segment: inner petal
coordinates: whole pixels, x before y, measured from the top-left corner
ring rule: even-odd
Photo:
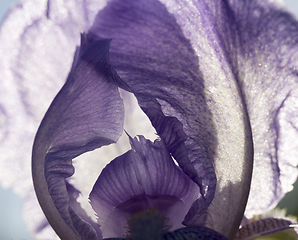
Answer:
[[[200,193],[200,189],[173,161],[163,141],[158,139],[153,143],[140,135],[138,139],[131,139],[132,150],[114,159],[102,172],[94,186],[90,196],[91,204],[98,217],[98,221],[101,226],[104,238],[111,237],[124,237],[127,231],[127,220],[135,213],[151,208],[158,210],[168,219],[173,230],[182,227],[182,223],[193,202],[197,199]]]

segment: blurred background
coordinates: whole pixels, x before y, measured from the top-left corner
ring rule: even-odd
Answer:
[[[8,189],[3,189],[0,185],[0,240],[34,240],[27,231],[22,215],[22,204],[21,199],[10,190]],[[296,182],[294,190],[286,195],[285,199],[282,200],[279,205],[280,208],[287,208],[287,213],[298,216],[298,182]],[[0,23],[4,19],[5,15],[11,6],[19,2],[18,0],[0,0]],[[298,0],[286,0],[284,1],[289,11],[290,11],[298,16]]]

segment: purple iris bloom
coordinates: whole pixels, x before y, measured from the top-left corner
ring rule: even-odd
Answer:
[[[49,90],[66,76],[65,67],[80,35],[80,45],[75,52],[71,69],[64,85],[53,101],[42,121],[35,138],[32,156],[32,169],[34,186],[40,204],[50,224],[61,239],[92,239],[132,237],[152,233],[152,238],[178,236],[208,237],[217,235],[218,239],[234,238],[245,213],[247,217],[265,212],[275,207],[297,178],[297,161],[296,155],[298,144],[297,121],[297,66],[296,53],[298,22],[277,3],[263,0],[223,1],[125,0],[97,1],[49,1],[28,1],[16,8],[7,18],[6,26],[13,27],[13,17],[20,13],[18,30],[14,37],[23,43],[16,46],[7,44],[6,49],[15,49],[13,77],[27,89],[35,89],[25,80],[32,78],[46,79]],[[96,172],[98,177],[90,193],[90,203],[97,216],[98,223],[91,218],[78,201],[80,191],[72,183],[74,171],[73,159],[84,153],[119,142],[120,136],[130,142],[131,149],[116,156],[101,172]],[[134,96],[137,100],[138,105],[149,119],[156,132],[157,139],[151,142],[137,132],[134,136],[125,126],[125,118],[130,118],[128,125],[132,126],[136,123],[127,104]],[[33,91],[19,90],[23,109],[21,113],[34,122],[36,117],[30,110],[39,105],[39,98],[45,98],[37,86],[36,96]],[[85,163],[86,178],[97,167],[89,162],[87,156]],[[3,63],[3,68],[11,63],[9,58]],[[3,108],[2,112],[7,115],[10,110]],[[36,75],[36,70],[45,72],[41,75]],[[46,222],[37,229],[41,230],[46,226]],[[281,224],[290,226],[291,222]]]

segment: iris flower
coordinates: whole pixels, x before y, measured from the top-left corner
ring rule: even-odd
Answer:
[[[238,0],[180,0],[114,0],[106,1],[28,0],[13,9],[2,26],[0,35],[4,43],[1,47],[4,85],[1,94],[3,125],[8,125],[3,132],[2,152],[14,142],[19,151],[7,154],[6,159],[21,158],[30,145],[22,140],[33,136],[39,122],[55,91],[66,81],[48,109],[38,129],[33,146],[32,159],[33,181],[38,200],[51,226],[62,239],[92,239],[134,237],[151,234],[152,239],[186,236],[194,238],[216,236],[220,239],[234,238],[242,221],[273,209],[297,179],[298,118],[297,113],[297,58],[298,22],[276,1]],[[1,180],[8,186],[19,179],[26,179],[28,174],[11,166],[15,173]],[[33,222],[41,223],[34,230],[40,233],[49,227],[39,212]],[[27,193],[21,191],[26,201],[33,204],[31,183],[26,183]],[[292,227],[292,222],[273,220],[278,226],[271,231]],[[80,198],[80,192],[87,200],[88,193],[92,208],[88,209]],[[144,136],[152,126],[155,132],[151,140]],[[101,171],[104,157],[109,164]],[[7,101],[12,97],[18,100],[17,104]],[[97,219],[90,215],[90,209],[95,211]],[[73,54],[73,62],[68,75],[67,74]],[[75,166],[78,171],[73,177]]]

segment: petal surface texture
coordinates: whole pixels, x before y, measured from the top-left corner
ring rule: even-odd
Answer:
[[[108,59],[109,40],[94,41],[90,44],[85,35],[82,35],[81,46],[76,52],[72,69],[65,84],[53,101],[42,122],[36,136],[33,148],[32,167],[33,181],[39,202],[49,221],[59,236],[63,239],[77,239],[76,231],[83,239],[97,239],[94,229],[81,219],[69,205],[69,199],[64,178],[70,177],[74,173],[74,169],[72,165],[72,159],[77,156],[83,153],[117,141],[121,135],[123,130],[124,114],[124,106],[117,87],[114,83],[118,77],[109,64]]]
[[[297,116],[298,110],[297,100],[298,88],[297,78],[298,58],[297,50],[298,34],[298,22],[291,15],[269,1],[245,1],[243,5],[239,3],[233,4],[233,8],[240,35],[239,39],[242,53],[240,55],[239,82],[243,89],[253,132],[254,150],[254,166],[251,190],[246,212],[247,217],[273,209],[284,195],[293,189],[292,184],[296,181],[298,172],[296,167],[298,163],[297,153],[298,141],[298,120]]]
[[[95,184],[90,196],[91,204],[98,217],[98,222],[101,226],[104,238],[111,237],[122,237],[126,235],[128,229],[127,220],[135,213],[151,208],[157,209],[163,213],[164,217],[169,219],[168,223],[173,230],[183,227],[182,223],[186,214],[199,193],[199,188],[173,161],[163,141],[157,140],[153,143],[142,136],[139,136],[139,141],[137,138],[131,139],[132,150],[131,150],[112,161],[102,172]]]
[[[184,26],[184,34],[191,40],[193,47],[199,56],[202,71],[206,82],[215,75],[207,60],[216,59],[203,47],[202,40],[206,41],[205,46],[210,46],[214,49],[218,49],[216,57],[227,63],[242,92],[249,117],[253,135],[254,149],[254,166],[251,190],[246,212],[247,217],[265,212],[273,208],[288,191],[292,190],[292,185],[297,178],[298,171],[296,167],[298,163],[297,152],[298,137],[297,126],[297,54],[298,28],[297,21],[279,5],[277,1],[263,1],[259,0],[231,1],[187,1],[175,6],[172,1],[165,1],[169,11],[173,13],[180,26]],[[204,71],[205,60],[209,64]]]
[[[212,87],[220,88],[221,76],[218,72],[224,71],[230,73],[240,87],[248,113],[253,135],[254,149],[254,166],[251,189],[246,212],[247,217],[265,212],[273,208],[287,192],[292,190],[292,185],[297,178],[298,172],[296,167],[298,163],[297,152],[298,147],[297,116],[297,57],[298,26],[297,20],[282,8],[278,1],[248,0],[236,1],[232,0],[218,1],[173,1],[161,0],[167,7],[168,11],[174,15],[184,34],[190,41],[199,59],[200,69],[203,74],[206,86],[211,82],[210,93],[216,95]],[[220,79],[214,83],[213,78]],[[226,63],[227,68],[220,64]],[[222,112],[228,112],[224,108]]]
[[[117,73],[135,95],[143,111],[147,114],[160,137],[164,140],[170,152],[187,175],[200,186],[200,193],[197,200],[191,208],[185,219],[184,224],[189,225],[205,225],[228,237],[233,237],[236,232],[242,218],[248,195],[252,168],[252,143],[249,124],[240,89],[229,58],[220,36],[213,28],[214,24],[204,1],[195,2],[198,6],[188,6],[194,4],[190,1],[177,2],[171,1],[172,7],[177,7],[177,16],[171,14],[163,4],[155,0],[143,1],[124,0],[126,1],[110,1],[104,9],[97,16],[90,33],[103,38],[111,38],[110,59],[111,64]],[[192,32],[188,34],[185,25],[193,26]],[[196,39],[191,39],[191,34],[196,34]],[[189,22],[183,23],[181,17]],[[182,11],[180,17],[178,9]]]

